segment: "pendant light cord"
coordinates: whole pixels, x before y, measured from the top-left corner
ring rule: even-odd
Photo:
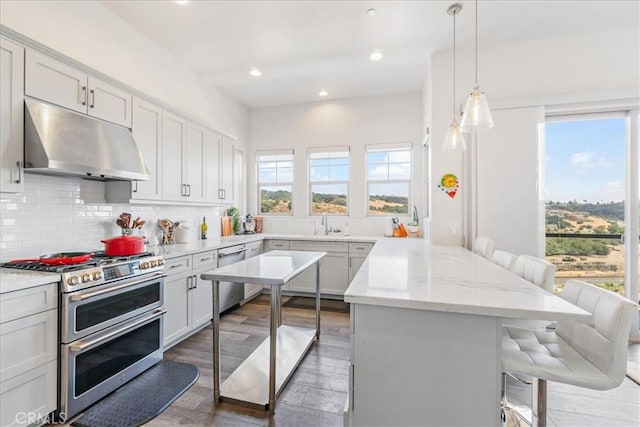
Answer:
[[[476,0],[475,5],[475,83],[477,86],[478,82],[478,0]]]
[[[456,40],[455,36],[456,30],[456,14],[458,13],[453,13],[453,104],[453,119],[455,120],[456,116],[455,99],[456,77],[455,73],[456,67]]]

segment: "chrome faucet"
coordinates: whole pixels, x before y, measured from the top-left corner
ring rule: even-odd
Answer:
[[[321,225],[324,227],[324,235],[328,235],[330,231],[330,229],[328,225],[328,220],[327,215],[326,213],[322,213]]]

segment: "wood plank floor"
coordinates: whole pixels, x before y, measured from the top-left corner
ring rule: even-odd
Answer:
[[[197,426],[343,426],[342,413],[347,395],[350,335],[348,314],[322,311],[321,338],[312,348],[278,399],[275,416],[269,417],[267,413],[224,403],[217,406],[213,405],[211,356],[212,332],[210,326],[164,353],[166,358],[196,364],[200,369],[200,377],[197,383],[158,417],[146,425],[153,427],[186,425]],[[640,386],[626,377],[620,387],[607,391],[597,391],[550,382],[548,386],[548,425],[557,427],[608,426],[640,426]],[[221,325],[222,378],[226,378],[268,335],[269,307],[269,295],[263,295],[222,318]],[[283,323],[292,325],[314,327],[314,310],[283,307]],[[530,391],[517,384],[509,384],[508,394],[526,402]]]
[[[278,399],[274,416],[269,418],[268,413],[225,403],[213,405],[212,354],[212,329],[208,327],[169,350],[165,354],[165,358],[194,364],[200,368],[200,377],[195,385],[177,400],[164,412],[145,426],[154,427],[184,425],[201,426],[343,426],[343,411],[347,396],[350,343],[349,314],[323,311],[321,315],[321,340],[315,343]],[[262,295],[221,318],[221,361],[222,381],[268,336],[269,316],[269,295]],[[283,324],[315,328],[315,310],[282,307]]]

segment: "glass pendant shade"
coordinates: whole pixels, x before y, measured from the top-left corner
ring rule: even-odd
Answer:
[[[474,131],[478,131],[487,130],[493,127],[494,123],[490,109],[486,98],[484,92],[480,89],[479,85],[475,85],[470,95],[467,100],[460,125],[460,130],[467,133]]]
[[[466,151],[466,144],[462,133],[460,129],[456,120],[454,119],[450,125],[444,142],[442,146],[442,151]]]

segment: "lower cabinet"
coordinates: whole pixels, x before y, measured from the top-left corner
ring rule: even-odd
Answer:
[[[245,246],[246,250],[245,255],[245,260],[259,255],[262,253],[263,241],[258,241],[254,242],[246,243]],[[261,292],[262,292],[263,286],[260,284],[256,284],[246,283],[244,290],[244,299],[246,300]]]
[[[349,276],[348,280],[349,284],[350,284],[364,262],[369,253],[373,247],[373,243],[363,242],[350,242],[349,245]]]
[[[164,349],[167,349],[207,325],[212,320],[212,290],[210,282],[200,279],[200,274],[217,267],[217,250],[212,250],[196,254],[169,259],[165,261],[165,270],[167,274],[164,285],[164,307],[167,311],[164,318]]]
[[[0,294],[0,304],[2,311],[0,326],[0,426],[12,426],[34,424],[43,424],[50,420],[48,415],[57,408],[57,379],[58,311],[57,284],[53,283],[17,291]]]
[[[320,291],[322,294],[343,295],[348,286],[349,270],[349,262],[348,243],[339,242],[290,241],[290,249],[298,251],[324,251],[328,254],[320,260]],[[312,266],[295,278],[290,283],[290,290],[296,292],[315,292],[316,280],[316,274],[315,267]]]

